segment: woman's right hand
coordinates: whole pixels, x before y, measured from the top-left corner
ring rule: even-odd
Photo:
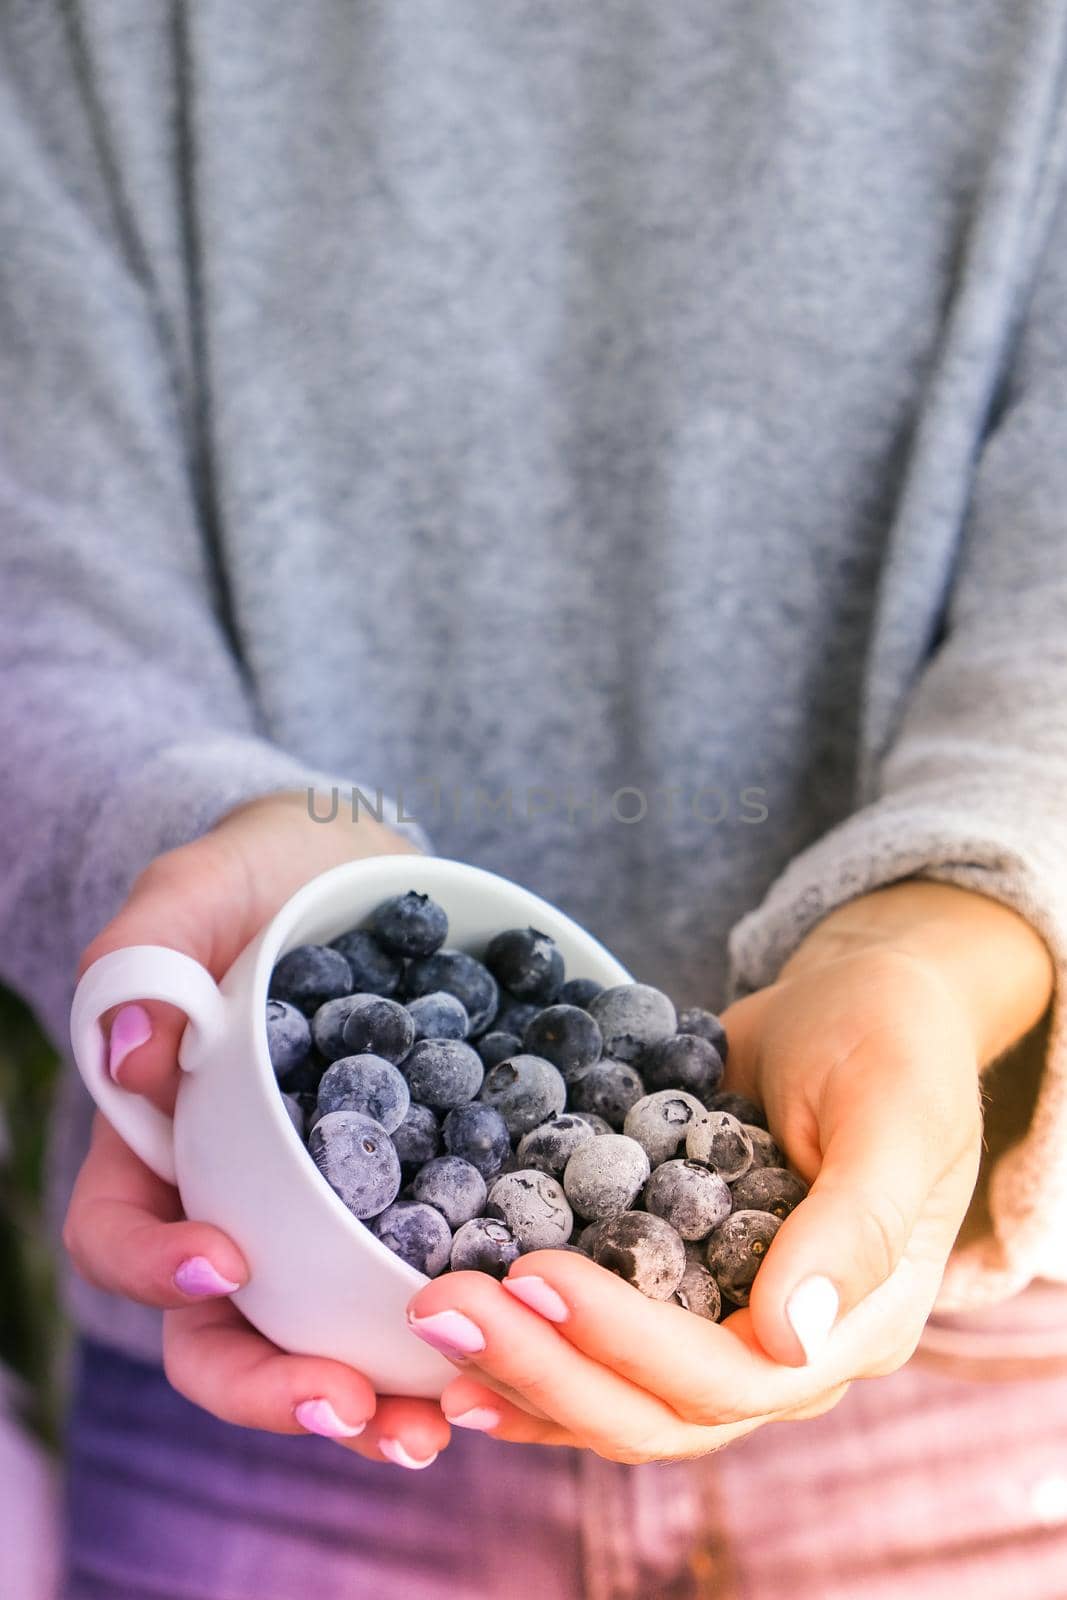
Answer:
[[[97,1112],[90,1151],[75,1182],[62,1238],[81,1276],[102,1289],[164,1310],[164,1368],[176,1391],[226,1422],[282,1433],[323,1432],[370,1459],[424,1466],[447,1445],[451,1433],[436,1401],[377,1396],[364,1376],[339,1361],[285,1353],[250,1326],[226,1294],[247,1281],[248,1269],[234,1241],[214,1226],[183,1219],[179,1193],[147,1167]],[[344,861],[382,854],[418,853],[405,838],[367,816],[315,822],[302,792],[267,796],[232,811],[202,838],[160,856],[138,877],[123,908],[86,949],[79,964],[78,977],[100,956],[131,944],[163,944],[194,957],[219,980],[245,945],[307,879]],[[104,1015],[112,1069],[122,1086],[146,1096],[169,1115],[173,1110],[178,1080],[177,1048],[187,1018],[178,1008],[151,1000]]]

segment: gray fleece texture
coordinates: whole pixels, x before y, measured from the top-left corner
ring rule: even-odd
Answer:
[[[0,8],[0,530],[4,546],[0,604],[0,968],[63,1048],[76,958],[154,854],[198,835],[242,799],[307,783],[398,795],[437,849],[517,878],[585,923],[640,977],[690,1004],[763,985],[820,915],[860,891],[918,871],[970,884],[1027,911],[1062,958],[1067,942],[1067,448],[1067,10],[1061,0],[597,0],[303,0],[14,0]],[[67,1296],[81,1326],[154,1360],[160,1315],[71,1282]],[[52,1139],[51,1209],[57,1225],[88,1138],[90,1100],[68,1072]],[[1067,1176],[1052,1213],[1067,1228]]]

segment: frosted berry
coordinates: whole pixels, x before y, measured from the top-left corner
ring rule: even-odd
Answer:
[[[370,1229],[391,1251],[416,1270],[431,1278],[437,1276],[449,1265],[452,1237],[448,1223],[438,1211],[427,1205],[398,1199],[368,1223]]]
[[[499,984],[517,999],[547,1006],[553,1001],[564,980],[564,960],[559,948],[551,937],[531,927],[504,930],[493,937],[486,950],[485,962]]]
[[[358,1218],[366,1219],[377,1215],[397,1198],[401,1181],[399,1159],[387,1131],[371,1118],[357,1111],[340,1110],[322,1116],[309,1136],[308,1149],[318,1169],[351,1212]]]
[[[570,1157],[564,1170],[563,1187],[570,1204],[580,1217],[589,1222],[616,1216],[628,1209],[636,1199],[649,1175],[650,1167],[647,1154],[637,1142],[620,1134],[611,1133],[583,1142]]]
[[[320,1116],[343,1110],[359,1111],[370,1117],[391,1134],[398,1129],[408,1111],[411,1098],[407,1082],[394,1065],[378,1056],[368,1054],[346,1057],[334,1062],[325,1072],[318,1087],[317,1108]]]
[[[642,1212],[627,1212],[605,1221],[593,1240],[593,1261],[619,1276],[650,1298],[668,1301],[678,1288],[686,1269],[685,1246],[677,1233],[664,1219]]]
[[[729,1215],[733,1203],[730,1188],[720,1176],[709,1168],[693,1161],[675,1159],[665,1162],[653,1171],[644,1188],[643,1201],[646,1211],[667,1221],[685,1241],[701,1240]]]
[[[569,1086],[569,1102],[571,1109],[595,1114],[602,1117],[617,1131],[621,1131],[630,1108],[645,1096],[645,1085],[635,1068],[627,1063],[608,1058],[604,1058],[577,1076]]]
[[[742,1124],[753,1148],[752,1168],[767,1167],[786,1167],[785,1155],[768,1131],[756,1124]]]
[[[573,978],[564,983],[556,998],[558,1003],[578,1006],[587,1010],[592,999],[601,992],[604,986],[596,981],[588,978]]]
[[[548,1060],[560,1071],[566,1082],[571,1082],[586,1068],[598,1061],[602,1054],[602,1036],[598,1025],[587,1011],[573,1005],[555,1004],[541,1009],[531,1021],[523,1035],[523,1050]]]
[[[698,1035],[676,1034],[655,1044],[641,1057],[640,1070],[649,1090],[680,1087],[706,1102],[717,1090],[723,1076],[723,1062],[712,1045]]]
[[[465,1039],[469,1031],[469,1017],[461,1001],[453,995],[444,991],[437,991],[408,1001],[407,1009],[414,1023],[415,1039]]]
[[[435,1207],[453,1232],[472,1218],[483,1214],[487,1193],[486,1181],[477,1168],[467,1161],[455,1155],[444,1155],[427,1162],[413,1180],[410,1188],[413,1199]]]
[[[480,1100],[498,1110],[503,1118],[512,1137],[518,1138],[541,1123],[560,1114],[566,1105],[567,1091],[563,1078],[552,1064],[534,1055],[521,1054],[499,1064],[487,1073],[479,1094]]]
[[[411,1097],[438,1110],[446,1110],[465,1104],[474,1098],[482,1084],[484,1070],[478,1054],[468,1043],[458,1040],[420,1040],[414,1044],[401,1064],[401,1070],[409,1085]]]
[[[602,1030],[604,1055],[634,1064],[652,1047],[675,1032],[676,1014],[671,1000],[659,990],[647,985],[634,983],[619,985],[603,990],[589,1002],[589,1011]]]
[[[721,1294],[717,1283],[707,1267],[700,1262],[689,1259],[681,1280],[674,1294],[674,1300],[686,1310],[713,1322],[719,1320],[722,1308]]]
[[[735,1305],[744,1306],[748,1305],[751,1286],[780,1225],[778,1218],[764,1211],[748,1209],[733,1212],[708,1237],[705,1255],[706,1263],[721,1290]]]
[[[489,1190],[484,1214],[498,1217],[506,1223],[523,1252],[554,1247],[569,1240],[573,1227],[573,1214],[563,1189],[557,1180],[544,1172],[527,1168],[498,1177]]]
[[[268,992],[270,997],[284,1000],[309,1016],[326,1001],[353,992],[352,974],[347,962],[339,952],[326,946],[304,945],[295,948],[280,958],[272,971]]]
[[[428,957],[443,945],[448,933],[448,920],[444,909],[428,896],[409,891],[386,899],[375,910],[371,919],[371,930],[382,947],[393,955],[405,957]]]
[[[487,1030],[497,1011],[499,996],[497,983],[487,968],[474,957],[463,951],[451,949],[443,949],[411,962],[406,971],[404,983],[406,995],[411,999],[441,991],[448,992],[460,1000],[468,1014],[470,1035],[475,1036]]]
[[[720,1020],[714,1013],[699,1007],[689,1007],[678,1014],[677,1032],[696,1035],[706,1040],[715,1048],[723,1063],[727,1061],[728,1045],[726,1031]]]
[[[787,1169],[779,1167],[752,1168],[731,1186],[734,1209],[738,1211],[750,1209],[767,1212],[782,1220],[807,1196],[808,1186],[802,1178]]]
[[[441,1130],[437,1115],[432,1108],[422,1103],[412,1100],[399,1126],[392,1132],[391,1136],[406,1178],[413,1176],[414,1171],[439,1153],[441,1148]]]
[[[475,1047],[487,1071],[501,1062],[521,1053],[523,1048],[521,1038],[511,1033],[494,1029],[492,1032],[482,1034],[476,1042]]]
[[[451,1154],[459,1156],[477,1168],[487,1182],[498,1174],[511,1156],[511,1143],[508,1128],[501,1114],[495,1107],[475,1101],[450,1110],[444,1120],[442,1132],[445,1148]]]
[[[752,1163],[752,1145],[743,1125],[725,1111],[705,1111],[701,1118],[694,1120],[687,1133],[686,1152],[689,1159],[709,1166],[728,1182],[733,1182],[749,1169]]]
[[[353,929],[333,940],[330,947],[340,952],[347,962],[351,971],[354,991],[392,997],[399,989],[403,973],[403,959],[385,950],[369,930]]]
[[[695,1096],[682,1090],[665,1089],[646,1095],[634,1103],[627,1111],[622,1131],[643,1146],[653,1168],[683,1152],[690,1123],[704,1114],[704,1106]]]
[[[707,1101],[708,1109],[726,1111],[743,1124],[767,1129],[767,1121],[765,1113],[761,1107],[747,1097],[728,1091],[719,1091]]]
[[[582,1114],[565,1113],[534,1128],[522,1136],[517,1149],[518,1165],[523,1168],[532,1168],[546,1173],[557,1179],[561,1179],[570,1155],[585,1141],[597,1135],[591,1120]]]
[[[453,1237],[451,1251],[451,1264],[453,1271],[476,1270],[486,1272],[498,1279],[503,1279],[512,1263],[519,1258],[520,1248],[506,1224],[498,1219],[483,1216],[471,1220],[463,1225]]]
[[[276,1076],[283,1077],[303,1061],[311,1047],[311,1031],[307,1018],[296,1006],[278,999],[269,999],[266,1006],[266,1027],[269,1057]]]
[[[347,1054],[371,1053],[395,1063],[405,1057],[415,1041],[415,1022],[407,1007],[394,1000],[371,995],[353,996],[353,1004],[342,1027],[342,1034]]]

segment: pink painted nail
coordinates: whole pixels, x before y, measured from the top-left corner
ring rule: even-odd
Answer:
[[[421,1470],[431,1465],[437,1458],[439,1452],[434,1452],[426,1458],[417,1458],[410,1455],[401,1443],[397,1440],[389,1438],[379,1438],[378,1443],[378,1448],[387,1459],[400,1466],[413,1470]]]
[[[512,1278],[503,1279],[503,1287],[531,1309],[554,1323],[564,1322],[569,1314],[566,1304],[557,1292],[543,1279],[534,1275],[525,1275]]]
[[[332,1439],[355,1437],[364,1431],[366,1422],[355,1425],[347,1424],[340,1418],[329,1400],[325,1398],[307,1399],[294,1407],[294,1414],[299,1424],[310,1432]]]
[[[111,1076],[115,1081],[123,1061],[131,1051],[148,1041],[152,1032],[151,1018],[145,1008],[138,1004],[130,1004],[121,1008],[116,1014],[110,1027],[108,1065]]]
[[[217,1296],[231,1293],[241,1286],[239,1282],[229,1280],[219,1273],[212,1263],[205,1256],[194,1256],[181,1261],[173,1276],[173,1282],[180,1291],[190,1296],[199,1297]]]
[[[407,1321],[413,1333],[449,1358],[456,1359],[482,1351],[485,1347],[485,1339],[478,1327],[468,1317],[456,1311],[450,1309],[421,1318],[409,1312]]]
[[[445,1413],[447,1421],[452,1425],[480,1431],[489,1431],[499,1425],[502,1416],[490,1407],[474,1407],[452,1416]]]

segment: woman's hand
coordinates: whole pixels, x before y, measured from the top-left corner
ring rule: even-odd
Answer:
[[[856,902],[825,922],[803,945],[777,983],[730,1008],[728,1086],[765,1104],[774,1134],[812,1189],[779,1229],[753,1287],[750,1306],[715,1326],[674,1305],[655,1302],[574,1253],[542,1251],[521,1258],[502,1285],[479,1273],[450,1274],[421,1289],[412,1302],[413,1326],[438,1347],[461,1344],[460,1373],[443,1395],[442,1408],[452,1423],[483,1428],[501,1439],[585,1446],[614,1461],[640,1462],[700,1456],[765,1423],[819,1415],[838,1401],[854,1378],[887,1374],[905,1363],[919,1339],[976,1182],[981,1141],[980,1067],[1037,1021],[1051,996],[1051,965],[1041,940],[1015,914],[978,896],[932,884],[906,884]]]
[[[449,1429],[436,1403],[419,1399],[377,1398],[367,1380],[342,1362],[283,1353],[250,1326],[225,1294],[248,1280],[247,1266],[235,1244],[216,1227],[183,1219],[178,1192],[146,1167],[97,1112],[91,1149],[76,1181],[64,1228],[64,1242],[81,1275],[99,1287],[164,1310],[164,1355],[166,1375],[180,1393],[223,1420],[279,1433],[324,1432],[370,1458],[425,1464],[448,1443]],[[160,943],[190,954],[219,979],[248,941],[306,879],[344,861],[371,855],[414,852],[407,840],[366,816],[318,824],[307,814],[306,795],[293,793],[259,799],[232,812],[202,839],[157,858],[138,879],[124,907],[81,956],[79,974],[104,953],[136,943]],[[143,1094],[171,1113],[178,1081],[177,1048],[186,1020],[182,1011],[149,1001],[108,1015],[111,1066],[122,1086]]]

